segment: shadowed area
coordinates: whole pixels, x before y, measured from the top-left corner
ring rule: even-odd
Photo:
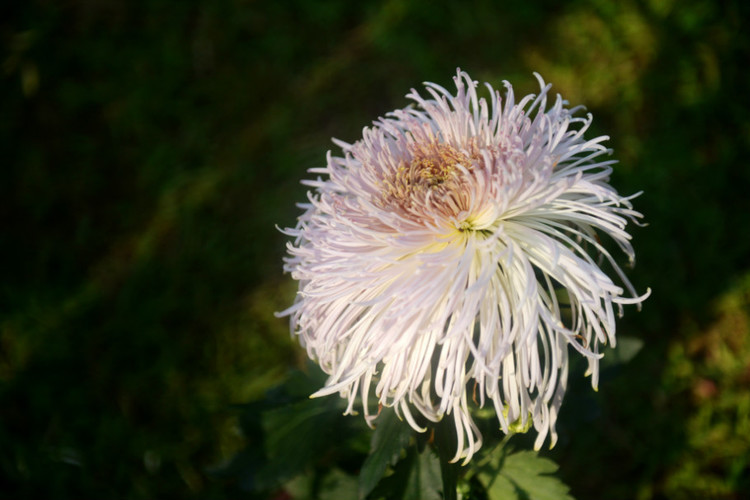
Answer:
[[[597,394],[578,372],[561,410],[560,441],[551,453],[575,498],[742,498],[750,493],[750,242],[746,227],[750,206],[750,110],[749,79],[750,35],[742,28],[750,13],[744,2],[646,0],[550,2],[308,1],[266,2],[223,0],[208,2],[40,0],[0,5],[0,359],[0,491],[9,498],[254,498],[243,490],[242,476],[210,473],[251,441],[239,431],[237,404],[258,399],[291,368],[303,366],[304,352],[288,334],[288,324],[272,315],[292,302],[296,285],[280,271],[285,239],[274,226],[293,226],[306,190],[299,182],[309,168],[323,166],[332,135],[352,143],[376,117],[407,104],[404,94],[428,80],[449,87],[457,66],[498,88],[509,79],[519,95],[536,91],[535,70],[573,105],[584,104],[595,117],[590,136],[607,134],[618,161],[612,183],[621,193],[645,192],[633,202],[649,225],[633,230],[638,262],[629,275],[638,291],[653,290],[641,313],[629,307],[617,330],[622,339],[612,358],[632,347],[632,359],[603,371]]]

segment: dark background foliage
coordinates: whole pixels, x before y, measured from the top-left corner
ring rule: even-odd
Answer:
[[[352,142],[375,117],[406,104],[403,94],[426,79],[448,86],[457,66],[496,86],[508,78],[520,93],[536,91],[532,71],[537,71],[573,104],[585,104],[595,117],[593,134],[609,134],[619,162],[613,181],[622,193],[645,191],[635,202],[650,225],[633,230],[639,261],[631,276],[638,290],[654,289],[641,314],[629,308],[618,334],[644,342],[640,353],[628,363],[605,373],[598,394],[579,376],[563,408],[560,444],[550,453],[576,498],[739,498],[750,493],[750,209],[749,9],[744,1],[578,0],[571,2],[283,1],[216,0],[210,2],[38,0],[0,5],[0,481],[0,498],[242,498],[238,481],[209,473],[245,446],[234,404],[257,399],[305,356],[273,313],[287,307],[295,288],[280,270],[285,241],[273,225],[293,226],[306,169],[323,164],[331,135]]]

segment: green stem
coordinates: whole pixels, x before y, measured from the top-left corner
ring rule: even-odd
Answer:
[[[443,500],[457,500],[457,484],[459,468],[458,464],[449,462],[455,454],[457,444],[456,431],[453,424],[453,416],[446,416],[435,426],[435,442],[437,449],[440,465],[443,487]]]

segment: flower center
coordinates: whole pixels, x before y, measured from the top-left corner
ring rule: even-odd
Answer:
[[[412,158],[408,161],[403,161],[394,172],[382,181],[381,202],[392,207],[409,208],[425,202],[428,195],[433,198],[439,198],[455,191],[459,184],[460,175],[462,170],[467,171],[472,168],[472,159],[449,145],[435,141],[425,144],[415,144],[411,147],[412,151]]]

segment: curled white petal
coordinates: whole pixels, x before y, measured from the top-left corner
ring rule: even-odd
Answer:
[[[469,460],[482,440],[471,416],[470,401],[482,407],[490,399],[504,433],[528,422],[537,430],[537,449],[549,435],[552,446],[556,440],[555,424],[567,385],[569,346],[588,360],[593,387],[597,387],[600,344],[616,344],[614,305],[639,304],[647,297],[638,295],[599,237],[606,235],[633,261],[634,253],[626,226],[642,216],[632,208],[631,197],[621,197],[608,183],[614,161],[603,144],[608,137],[583,138],[593,118],[577,116],[560,96],[550,100],[549,87],[537,74],[541,90],[516,102],[512,86],[505,82],[505,98],[487,84],[488,97],[479,97],[476,83],[460,70],[455,78],[456,94],[427,82],[427,98],[413,90],[407,95],[416,106],[394,111],[364,130],[362,139],[352,144],[336,141],[344,156],[328,154],[326,167],[310,170],[319,177],[305,182],[311,189],[296,227],[283,230],[292,238],[284,267],[299,283],[298,301],[284,312],[308,354],[330,377],[316,396],[338,393],[348,400],[347,412],[351,413],[356,399],[361,397],[367,422],[375,418],[366,402],[373,392],[380,405],[391,407],[416,430],[424,431],[423,423],[453,416],[458,442],[455,459]],[[617,281],[601,267],[603,261]]]

